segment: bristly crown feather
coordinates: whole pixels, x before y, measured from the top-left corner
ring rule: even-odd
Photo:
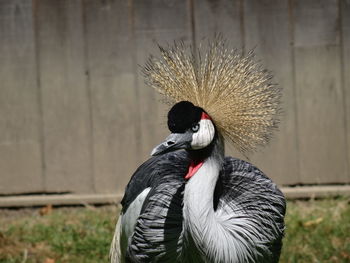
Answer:
[[[272,76],[256,61],[252,51],[245,55],[234,49],[230,50],[226,48],[226,41],[218,37],[205,48],[202,46],[196,50],[182,42],[165,48],[160,46],[161,58],[150,57],[143,70],[148,85],[154,88],[172,102],[189,101],[202,108],[210,115],[219,131],[239,150],[244,154],[256,150],[257,146],[262,146],[268,143],[273,131],[279,123],[281,91],[279,87],[271,83]]]

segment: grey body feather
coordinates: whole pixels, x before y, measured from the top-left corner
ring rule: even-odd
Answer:
[[[120,238],[124,235],[122,226],[116,231],[111,249],[111,262],[265,262],[278,262],[281,248],[284,229],[285,199],[274,183],[259,170],[248,162],[230,157],[220,160],[220,154],[214,155],[197,174],[187,182],[183,179],[190,162],[187,151],[177,151],[152,158],[143,164],[134,174],[128,185],[122,202],[123,206],[121,217],[137,202],[142,203],[139,215],[134,214],[136,223],[132,234],[128,234],[127,238]],[[150,189],[147,195],[142,194],[146,188]],[[217,169],[216,177],[209,174],[214,174]],[[196,203],[191,204],[189,199]]]

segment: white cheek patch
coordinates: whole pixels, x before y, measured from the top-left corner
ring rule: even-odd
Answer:
[[[192,135],[192,140],[191,145],[192,149],[200,149],[205,147],[209,145],[213,139],[214,137],[215,131],[214,126],[211,120],[209,119],[201,119],[199,123],[200,127],[198,131]]]

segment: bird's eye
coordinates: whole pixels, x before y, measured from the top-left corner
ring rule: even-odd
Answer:
[[[191,129],[193,132],[197,132],[198,131],[200,127],[199,123],[194,124],[191,128]]]

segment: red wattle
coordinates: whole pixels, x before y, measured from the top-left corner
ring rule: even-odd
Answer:
[[[190,179],[199,169],[203,164],[203,162],[197,162],[191,161],[188,171],[185,177],[183,178],[188,179]]]

